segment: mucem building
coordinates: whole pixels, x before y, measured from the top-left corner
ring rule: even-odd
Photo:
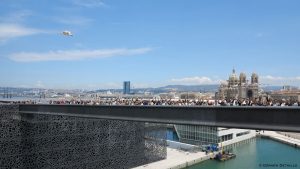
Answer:
[[[164,125],[150,124],[140,122],[136,122],[96,119],[56,115],[34,114],[20,114],[18,110],[18,105],[0,105],[0,169],[12,168],[19,169],[23,168],[34,169],[63,169],[93,169],[91,168],[100,169],[105,168],[109,169],[130,168],[161,160],[166,158],[166,129]]]

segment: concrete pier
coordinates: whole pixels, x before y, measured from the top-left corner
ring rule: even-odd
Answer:
[[[289,137],[278,133],[274,131],[263,131],[265,132],[261,132],[257,135],[259,136],[266,137],[274,140],[277,141],[290,145],[294,147],[300,148],[300,140],[295,138]]]
[[[168,147],[167,150],[167,159],[160,161],[141,166],[134,168],[135,169],[179,169],[183,168],[197,164],[206,160],[209,160],[211,156],[215,156],[211,154],[206,155],[205,152],[200,152],[202,151],[196,152],[188,151],[184,151]]]

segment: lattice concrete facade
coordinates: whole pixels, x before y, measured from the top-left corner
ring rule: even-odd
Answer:
[[[130,168],[156,161],[161,160],[166,158],[166,130],[165,126],[161,125],[146,124],[141,122],[135,122],[111,120],[92,119],[66,116],[27,114],[20,114],[18,111],[18,105],[0,105],[0,168],[14,168],[18,169],[23,168],[37,169],[45,168],[49,169],[68,168],[76,169],[105,168],[111,169],[116,168]]]

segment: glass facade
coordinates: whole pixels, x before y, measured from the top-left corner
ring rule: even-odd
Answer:
[[[255,136],[255,132],[251,134],[251,131],[243,129],[233,129],[223,128],[208,126],[203,126],[183,125],[175,125],[176,132],[178,133],[179,141],[185,143],[189,144],[202,146],[209,145],[215,145],[224,142],[226,142],[226,144],[230,144],[241,141],[247,139],[249,139],[249,136],[245,136],[249,134],[251,138],[251,135]]]
[[[177,132],[179,137],[179,141],[182,142],[195,145],[201,145],[218,144],[218,129],[217,127],[203,126],[182,125],[175,125],[175,128]]]
[[[249,134],[250,132],[251,131],[248,131],[244,132],[236,134],[237,138],[238,137]]]
[[[130,81],[124,81],[123,86],[123,94],[130,94]]]
[[[226,141],[234,139],[233,138],[233,134],[227,134],[229,135],[220,136],[219,138],[219,142],[225,142]]]

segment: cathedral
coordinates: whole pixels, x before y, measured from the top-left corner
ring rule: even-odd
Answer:
[[[225,100],[234,99],[244,99],[248,98],[251,99],[255,99],[259,97],[258,93],[259,89],[258,76],[256,73],[253,73],[251,77],[251,83],[249,83],[246,77],[246,73],[240,73],[239,78],[236,74],[234,68],[232,72],[232,73],[229,77],[227,83],[221,83],[219,90],[216,96],[220,99],[227,99]]]

